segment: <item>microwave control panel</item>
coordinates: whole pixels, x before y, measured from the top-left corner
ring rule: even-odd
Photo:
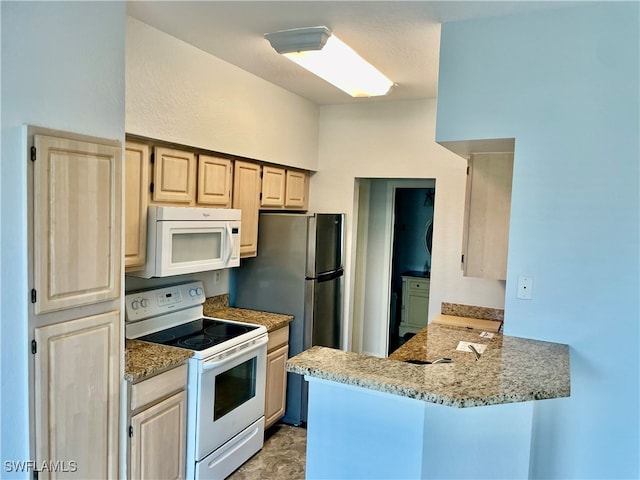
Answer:
[[[202,282],[192,282],[168,287],[132,293],[125,296],[125,307],[126,321],[131,322],[145,319],[195,306],[201,305],[205,300],[205,296]]]

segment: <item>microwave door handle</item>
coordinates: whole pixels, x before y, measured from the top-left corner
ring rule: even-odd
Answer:
[[[228,264],[231,258],[233,251],[233,238],[232,229],[229,222],[226,222],[225,226],[227,238],[226,241],[226,257],[224,261],[225,265]]]

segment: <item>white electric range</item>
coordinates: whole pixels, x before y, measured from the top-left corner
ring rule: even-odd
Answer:
[[[125,295],[126,324],[125,335],[129,338],[191,350],[193,354],[188,363],[186,479],[224,479],[262,447],[264,435],[264,415],[266,372],[267,329],[261,326],[203,316],[204,290],[201,282],[193,282],[134,293]]]

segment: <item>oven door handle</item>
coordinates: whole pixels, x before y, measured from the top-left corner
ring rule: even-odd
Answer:
[[[219,360],[215,359],[210,361],[203,362],[202,369],[203,371],[207,371],[218,367],[239,357],[243,356],[261,348],[268,343],[268,337],[264,337],[256,341],[256,343],[249,348],[245,349],[241,349],[237,352],[223,358]]]

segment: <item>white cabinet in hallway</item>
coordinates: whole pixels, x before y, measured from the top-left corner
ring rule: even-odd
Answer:
[[[429,295],[430,279],[419,276],[402,275],[402,296],[401,321],[399,329],[399,333],[401,337],[407,333],[416,333],[426,326],[428,318]]]

